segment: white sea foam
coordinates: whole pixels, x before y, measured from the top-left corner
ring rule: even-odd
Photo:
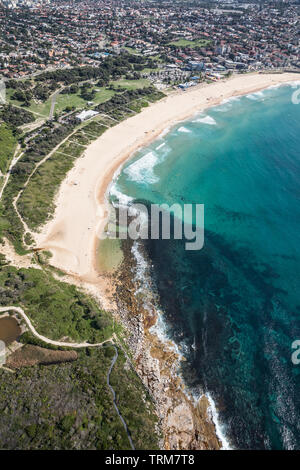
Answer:
[[[217,112],[226,112],[230,110],[232,106],[232,104],[230,103],[224,103],[220,105],[219,105],[215,107],[214,106],[214,111]]]
[[[298,88],[300,86],[300,82],[299,80],[295,80],[297,81],[294,81],[282,83],[275,84],[268,87],[268,89],[276,89],[283,86],[289,86],[293,88]]]
[[[134,282],[137,282],[139,286],[135,291],[135,295],[142,293],[144,297],[143,307],[147,310],[152,311],[154,307],[157,314],[157,322],[149,330],[151,333],[156,335],[162,343],[166,344],[167,342],[169,348],[177,354],[181,361],[183,358],[182,350],[185,348],[180,343],[180,347],[173,341],[170,338],[167,331],[167,326],[163,318],[163,314],[154,303],[153,297],[151,298],[147,295],[153,288],[150,284],[150,267],[141,250],[138,242],[134,242],[131,250],[136,262],[136,270],[134,278]]]
[[[164,344],[168,344],[168,348],[177,354],[179,361],[184,360],[184,355],[188,353],[189,349],[188,345],[181,341],[180,344],[175,343],[174,341],[170,339],[168,332],[167,325],[163,317],[163,313],[158,309],[156,307],[156,311],[158,316],[156,324],[152,326],[149,330],[151,333],[156,335],[160,342]]]
[[[249,94],[244,96],[247,97],[245,98],[255,101],[259,100],[258,99],[258,97],[254,94]]]
[[[209,402],[209,406],[208,411],[210,413],[215,426],[217,436],[221,442],[222,444],[222,450],[232,450],[232,448],[229,443],[225,435],[224,428],[224,426],[220,423],[218,413],[216,408],[215,403],[210,394],[211,393],[207,393],[205,394]]]
[[[263,99],[265,96],[264,91],[266,90],[262,90],[260,91],[259,91],[247,94],[245,97],[251,100],[255,100],[256,101],[258,100],[263,101]]]
[[[233,97],[226,98],[221,102],[221,106],[223,104],[233,103],[231,102],[239,101],[241,97],[239,96],[231,96]]]
[[[178,127],[178,132],[185,133],[191,133],[191,130],[190,130],[183,126],[182,125],[179,129]]]
[[[223,99],[221,103],[213,108],[215,112],[226,112],[231,109],[233,102],[239,101],[240,100],[240,96],[231,96],[233,97]]]
[[[216,406],[216,405],[210,393],[209,392],[203,393],[203,390],[199,388],[194,388],[191,392],[190,398],[192,398],[194,402],[195,406],[196,406],[200,399],[204,396],[206,397],[209,403],[208,410],[207,410],[215,426],[216,434],[222,445],[221,450],[233,450],[233,448],[230,444],[226,436],[225,427],[224,425],[220,423],[220,420]]]
[[[297,448],[297,444],[295,441],[294,435],[293,434],[290,429],[286,426],[283,426],[282,429],[282,436],[284,444],[284,449],[287,450],[296,450]]]
[[[263,97],[264,95],[264,90],[259,90],[261,91],[254,92],[253,94],[258,97]]]
[[[133,201],[133,198],[121,192],[118,188],[118,186],[116,182],[113,182],[115,183],[111,185],[109,189],[109,195],[116,198],[118,202],[119,205],[128,206],[129,203]]]
[[[125,171],[132,180],[138,181],[146,179],[148,182],[157,181],[157,178],[153,171],[153,167],[160,161],[159,157],[154,152],[150,152],[129,166]],[[139,281],[139,287],[136,293],[152,289],[147,280],[149,271],[149,265],[139,249],[139,244],[133,243],[132,251],[137,263],[137,270],[134,279]],[[222,444],[222,449],[227,450],[232,448],[226,436],[225,427],[220,421],[215,403],[210,393],[205,393],[209,403],[209,410],[216,429],[216,433]],[[164,321],[162,312],[158,311],[158,319],[156,324],[151,329],[159,338],[162,342],[167,343],[172,346],[178,355],[182,358],[182,351],[186,349],[182,343],[179,347],[173,342],[171,342],[168,336],[167,327]],[[240,99],[239,97],[234,97],[222,102],[215,110],[224,112],[231,108],[231,103]],[[121,193],[115,184],[109,192],[117,197],[120,196],[130,202],[131,198]],[[214,119],[209,116],[204,116],[192,122],[201,122],[212,125],[216,123]],[[245,96],[250,99],[257,100],[264,96],[264,91],[259,91]],[[288,448],[292,439],[288,429],[284,429],[284,439]],[[300,81],[288,83],[291,87],[295,88],[300,85]],[[178,129],[179,132],[191,132],[183,126]],[[156,147],[156,151],[162,148],[167,144],[163,143]],[[193,396],[198,402],[201,394]],[[160,135],[162,136],[169,132],[168,128]],[[144,307],[148,309],[152,308],[145,303]],[[268,88],[278,88],[277,84]],[[211,119],[215,122],[206,122]]]
[[[206,116],[198,118],[197,119],[192,122],[207,124],[210,125],[215,125],[217,124],[215,120],[215,119],[210,116]]]
[[[290,82],[287,84],[293,88],[298,88],[300,85],[300,81],[293,81],[291,82]]]
[[[134,279],[134,281],[139,281],[140,286],[138,290],[140,292],[142,288],[148,288],[147,278],[146,274],[148,271],[148,264],[145,258],[139,249],[139,244],[135,241],[133,244],[131,251],[136,261],[136,271]]]
[[[123,172],[128,176],[131,181],[142,182],[153,184],[159,181],[159,178],[155,175],[154,170],[155,165],[159,162],[158,156],[155,152],[151,151],[145,155],[141,158],[137,160],[127,167]]]
[[[269,91],[271,89],[277,89],[283,85],[284,84],[279,83],[277,84],[275,84],[268,87]]]
[[[150,311],[155,308],[158,316],[156,324],[150,328],[150,332],[156,335],[161,342],[165,344],[178,355],[180,362],[184,357],[185,353],[189,353],[190,349],[189,345],[183,341],[178,344],[171,340],[168,334],[166,322],[164,321],[162,312],[153,305],[148,304],[147,295],[143,298],[145,298],[143,306],[146,310]],[[149,281],[149,275],[150,275],[148,263],[141,251],[138,242],[134,242],[131,250],[136,262],[137,267],[135,274],[134,281],[138,282],[139,286],[135,294],[142,293],[144,294],[151,289]],[[209,403],[208,411],[210,414],[216,429],[216,434],[222,445],[222,450],[229,450],[232,448],[229,443],[225,435],[224,427],[220,422],[217,410],[214,401],[209,393],[205,393]],[[194,390],[192,394],[187,388],[186,393],[188,397],[194,399],[195,405],[203,395],[203,392],[196,393]]]
[[[117,201],[113,202],[113,205],[117,205],[128,206],[134,199],[131,197],[121,192],[118,185],[117,181],[122,169],[123,165],[122,163],[117,169],[114,174],[110,184],[109,185],[106,191],[106,192],[105,196],[107,201],[109,200],[110,196],[111,196],[117,199]]]
[[[170,129],[170,127],[166,127],[168,128],[164,129],[158,137],[158,138],[162,138],[167,134],[169,133]]]
[[[182,340],[179,345],[172,341],[169,336],[167,332],[167,327],[165,322],[161,311],[157,310],[158,315],[158,319],[155,325],[151,327],[149,331],[155,334],[162,343],[167,343],[170,349],[171,349],[178,355],[180,362],[190,351],[190,346]],[[208,413],[209,413],[214,424],[216,432],[216,434],[222,445],[221,450],[231,450],[232,448],[225,434],[224,425],[221,424],[216,407],[215,402],[208,391],[205,395],[209,403]],[[193,399],[196,405],[201,397],[203,396],[203,392],[199,390],[199,394],[193,390],[192,394],[190,390],[186,389],[186,393],[189,399]],[[179,374],[179,375],[183,381],[183,377]]]
[[[156,149],[157,150],[158,150],[165,146],[166,144],[164,141],[163,143],[157,146]]]

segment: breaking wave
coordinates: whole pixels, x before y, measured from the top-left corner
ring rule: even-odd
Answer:
[[[183,126],[182,126],[176,131],[183,133],[191,133],[191,130],[190,130]]]
[[[156,324],[151,327],[149,331],[153,334],[155,334],[160,341],[165,344],[178,355],[180,361],[185,360],[184,358],[185,354],[188,354],[190,348],[187,342],[183,340],[178,344],[173,341],[168,333],[168,327],[163,317],[163,313],[157,307],[153,302],[153,298],[149,297],[149,293],[153,288],[150,281],[151,273],[151,267],[143,254],[139,242],[134,242],[131,250],[136,262],[136,269],[134,278],[134,282],[139,285],[135,292],[135,296],[142,293],[144,299],[143,306],[147,311],[151,312],[154,307],[158,315]],[[207,397],[209,404],[208,412],[210,415],[215,426],[216,434],[222,445],[221,450],[231,450],[232,448],[225,434],[225,426],[221,424],[215,403],[210,393],[208,392],[204,394]],[[203,393],[198,393],[187,388],[186,391],[188,397],[193,399],[196,405]]]
[[[201,117],[193,121],[193,122],[198,123],[206,124],[211,125],[215,125],[217,124],[214,118],[210,116],[204,116],[206,117]]]
[[[153,184],[158,182],[159,180],[158,176],[154,174],[154,167],[158,164],[159,160],[158,156],[155,152],[151,151],[146,154],[146,155],[132,163],[128,167],[124,169],[124,173],[128,176],[131,181],[135,181],[141,183],[141,182],[149,184]]]

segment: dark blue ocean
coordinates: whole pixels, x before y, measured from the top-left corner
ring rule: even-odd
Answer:
[[[149,146],[136,154],[123,168],[112,191],[149,204],[154,203],[197,203],[205,205],[205,243],[201,251],[186,251],[184,240],[150,240],[143,243],[153,266],[151,271],[159,296],[159,301],[167,333],[182,349],[187,361],[183,362],[181,373],[186,383],[195,394],[205,392],[213,397],[224,434],[233,448],[250,449],[300,449],[300,365],[294,365],[291,360],[293,340],[300,339],[300,105],[292,104],[291,97],[296,88],[296,84],[269,89],[227,101],[175,126]]]

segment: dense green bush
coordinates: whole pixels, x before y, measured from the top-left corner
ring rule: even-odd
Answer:
[[[0,171],[4,174],[7,172],[10,162],[13,156],[14,151],[16,146],[16,139],[13,134],[12,129],[5,124],[1,124],[0,127]]]
[[[78,290],[75,286],[55,280],[50,273],[33,268],[17,270],[16,268],[6,266],[1,268],[0,275],[0,305],[21,305],[30,318],[38,333],[55,340],[67,337],[72,341],[88,341],[92,343],[100,342],[110,337],[113,332],[112,316],[98,307],[95,301]]]
[[[24,109],[21,109],[11,105],[6,105],[1,109],[0,114],[0,118],[6,123],[12,127],[17,127],[27,123],[33,122],[35,119],[32,113]]]
[[[128,439],[121,422],[113,406],[112,395],[106,383],[106,378],[114,352],[112,347],[82,350],[76,362],[55,365],[41,366],[20,369],[13,374],[0,369],[0,449],[72,449],[131,450]],[[152,404],[141,382],[132,371],[120,374],[125,369],[122,357],[116,361],[113,371],[120,376],[115,386],[116,392],[122,396],[122,411],[133,406],[135,419],[130,421],[130,431],[136,448],[151,449],[157,448],[157,438],[155,427],[157,421]]]

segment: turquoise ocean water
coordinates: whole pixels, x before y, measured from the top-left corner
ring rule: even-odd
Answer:
[[[164,324],[168,334],[182,349],[187,359],[180,372],[195,395],[207,391],[215,401],[223,432],[233,448],[286,449],[300,448],[300,366],[293,365],[291,358],[293,341],[300,338],[300,181],[300,105],[291,104],[291,96],[295,89],[296,84],[269,89],[227,101],[175,126],[146,148],[137,153],[123,168],[111,192],[113,198],[121,195],[124,201],[136,200],[151,203],[200,203],[205,205],[205,244],[201,251],[186,251],[184,240],[145,240],[144,247],[151,259],[151,273],[158,291]]]

